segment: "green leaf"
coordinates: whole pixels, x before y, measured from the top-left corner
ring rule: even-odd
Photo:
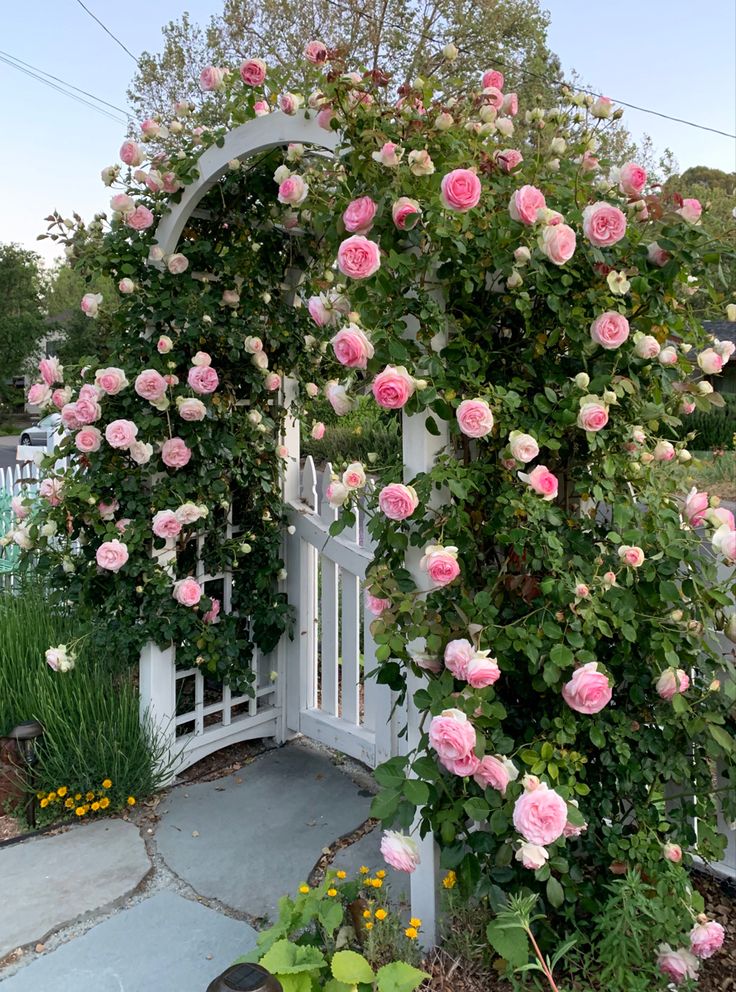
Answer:
[[[371,816],[382,820],[388,820],[392,818],[397,810],[400,799],[400,792],[393,790],[385,790],[375,796],[371,804],[370,813]]]
[[[736,748],[736,743],[731,735],[721,727],[713,724],[709,724],[708,728],[713,738],[723,749],[732,754]],[[679,697],[675,696],[672,700]]]
[[[404,782],[403,789],[404,796],[408,801],[416,806],[422,806],[426,805],[429,799],[429,788],[425,782],[415,779],[409,779]]]
[[[589,736],[592,743],[601,750],[604,746],[605,748],[606,740],[602,730],[598,726],[592,726],[589,731]]]
[[[555,644],[550,651],[550,660],[560,667],[569,667],[573,662],[573,653],[566,645],[560,644]]]
[[[321,902],[318,909],[318,919],[329,936],[332,936],[343,921],[343,907],[341,902],[332,900]]]
[[[547,899],[552,906],[559,908],[564,902],[564,889],[557,879],[552,876],[547,880],[546,891]]]
[[[282,939],[276,942],[264,956],[260,962],[267,970],[279,975],[286,975],[318,970],[327,964],[321,951],[317,947],[299,946],[286,939]]]
[[[495,920],[488,924],[486,931],[487,939],[498,955],[505,959],[512,968],[519,968],[528,962],[529,954],[528,938],[524,930],[517,926],[509,927]]]
[[[360,983],[372,983],[375,978],[374,971],[364,956],[352,950],[343,950],[335,953],[332,959],[331,969],[334,977],[340,981],[353,985]]]
[[[313,985],[312,979],[309,974],[304,972],[296,974],[280,974],[278,977],[283,992],[311,992]]]
[[[353,992],[355,986],[351,984],[342,982],[332,977],[324,986],[324,992]]]
[[[688,709],[688,705],[686,701],[680,693],[676,693],[672,698],[672,707],[674,712],[678,714],[686,713]]]
[[[488,803],[484,800],[476,797],[470,799],[465,802],[463,808],[466,814],[469,818],[478,822],[482,822],[487,819],[489,811]]]
[[[378,992],[412,992],[424,981],[430,977],[428,974],[402,961],[394,961],[380,968],[377,974],[377,984]]]

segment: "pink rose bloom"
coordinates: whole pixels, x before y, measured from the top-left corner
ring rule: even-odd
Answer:
[[[336,381],[332,380],[325,385],[325,395],[337,416],[344,416],[352,410],[355,402],[349,396],[345,387]]]
[[[618,549],[618,553],[619,557],[624,563],[637,568],[641,566],[645,559],[645,555],[642,549],[637,546],[620,545]]]
[[[270,113],[270,108],[268,103],[264,100],[260,100],[255,102],[254,107],[254,112],[257,117],[266,115]]]
[[[102,520],[109,522],[113,520],[115,515],[119,508],[119,502],[115,499],[108,501],[100,501],[98,504],[98,511]]]
[[[539,248],[552,263],[558,265],[563,265],[573,257],[576,247],[576,234],[571,227],[563,223],[544,226],[539,238]]]
[[[327,308],[324,301],[321,296],[312,296],[307,302],[308,312],[315,323],[319,328],[324,326],[332,321],[334,311]]]
[[[154,215],[149,209],[142,205],[138,205],[135,210],[126,215],[124,222],[126,226],[136,231],[143,231],[153,225],[154,221]]]
[[[166,395],[167,385],[165,379],[158,371],[152,369],[148,369],[141,372],[136,378],[134,384],[134,389],[137,394],[150,402],[156,402],[162,399]]]
[[[312,40],[305,46],[305,56],[307,60],[313,64],[321,64],[325,62],[327,58],[327,47],[322,41],[316,40]]]
[[[215,91],[223,87],[225,72],[224,68],[219,68],[212,66],[208,66],[200,72],[199,84],[202,91],[207,92]]]
[[[373,596],[370,592],[366,592],[366,604],[369,610],[374,616],[378,616],[391,606],[391,602],[387,599],[383,599]]]
[[[644,359],[649,359],[656,358],[661,351],[661,347],[655,336],[642,334],[640,335],[635,335],[634,350],[637,357]]]
[[[281,385],[281,377],[278,373],[272,372],[267,374],[264,381],[265,388],[269,391],[275,391],[279,389]]]
[[[23,520],[28,516],[30,511],[28,507],[24,506],[20,496],[14,496],[11,500],[11,506],[14,513],[18,520]]]
[[[494,161],[498,164],[501,169],[507,173],[511,172],[515,168],[523,161],[523,157],[519,151],[515,149],[503,149],[494,152]]]
[[[673,863],[679,863],[682,859],[682,850],[680,845],[670,842],[668,842],[663,845],[663,849],[662,853],[665,858]]]
[[[100,419],[102,412],[99,403],[94,399],[87,395],[80,395],[80,397],[74,405],[77,421],[81,424],[88,424]]]
[[[201,395],[211,394],[216,390],[219,384],[219,378],[215,369],[210,366],[194,366],[189,370],[187,380],[190,387],[197,393]]]
[[[63,488],[63,480],[47,478],[41,481],[39,488],[39,495],[50,503],[51,506],[55,507],[60,505]]]
[[[446,646],[444,654],[444,660],[446,668],[457,678],[467,682],[467,669],[475,654],[475,651],[471,643],[466,639],[456,639],[449,642]]]
[[[514,91],[505,95],[501,109],[502,113],[510,117],[517,116],[519,107],[518,96]]]
[[[135,290],[135,283],[130,278],[124,278],[119,281],[118,286],[119,291],[123,294],[126,295],[133,293]]]
[[[482,77],[482,85],[483,89],[491,87],[501,90],[503,90],[504,82],[504,76],[500,71],[494,70],[489,70],[484,73]]]
[[[175,437],[165,441],[162,447],[161,456],[164,463],[168,468],[178,469],[187,465],[191,458],[192,451],[181,438]]]
[[[417,201],[408,197],[401,197],[392,205],[392,219],[397,229],[402,230],[412,230],[421,217],[421,209]]]
[[[29,389],[27,396],[29,404],[41,406],[47,403],[51,397],[51,391],[48,385],[44,383],[34,383]]]
[[[483,94],[484,103],[496,110],[501,110],[504,102],[504,95],[499,88],[491,86],[487,87],[484,87]]]
[[[123,449],[129,448],[135,442],[138,431],[138,427],[131,421],[124,419],[120,419],[110,422],[105,431],[105,438],[112,448]]]
[[[661,973],[678,985],[687,979],[697,979],[699,963],[696,957],[685,949],[674,950],[667,944],[661,944],[658,950],[657,966]]]
[[[586,206],[583,212],[583,230],[586,237],[591,244],[597,247],[609,247],[617,243],[625,236],[627,224],[626,217],[620,209],[602,201]]]
[[[170,510],[163,510],[158,512],[153,516],[152,527],[153,533],[158,537],[164,539],[176,537],[181,532],[182,526],[174,511]]]
[[[481,193],[481,183],[476,173],[466,169],[456,169],[445,175],[441,182],[441,193],[440,198],[444,207],[458,212],[466,212],[479,204]]]
[[[115,395],[128,385],[128,381],[123,370],[115,367],[109,367],[107,368],[98,370],[95,374],[95,385],[105,393],[109,395]]]
[[[736,530],[736,523],[733,512],[724,507],[718,507],[710,510],[707,515],[708,519],[717,523],[718,528],[724,525],[731,531]]]
[[[81,421],[77,418],[76,403],[68,403],[61,408],[61,419],[62,423],[67,430],[75,430],[83,426]]]
[[[325,434],[326,430],[325,424],[322,422],[316,422],[312,427],[310,434],[314,440],[322,440]]]
[[[549,854],[544,846],[523,842],[515,853],[514,859],[522,863],[523,867],[532,870],[536,870],[542,867],[549,858]]]
[[[701,960],[709,958],[722,947],[725,934],[723,926],[714,920],[696,924],[690,932],[690,945],[692,953]]]
[[[383,832],[380,848],[381,853],[386,863],[396,870],[409,873],[413,872],[419,864],[421,860],[417,843],[410,837],[398,832],[389,830]]]
[[[130,518],[122,518],[116,522],[115,527],[120,534],[124,534],[127,528],[130,524],[132,522]]]
[[[291,115],[295,114],[299,106],[299,99],[292,92],[285,92],[279,95],[278,101],[279,107],[284,114]]]
[[[254,87],[261,86],[265,80],[267,72],[267,68],[266,64],[263,60],[255,58],[244,61],[240,68],[240,76],[242,81],[247,85]]]
[[[468,754],[458,759],[439,759],[444,767],[453,774],[462,777],[469,777],[475,774],[480,763],[476,755],[472,751]]]
[[[688,400],[683,400],[680,407],[680,412],[685,415],[689,415],[693,413],[697,405],[693,402]]]
[[[724,362],[722,356],[717,353],[714,349],[710,348],[700,353],[697,358],[698,365],[705,374],[716,374],[721,372],[723,367]]]
[[[472,438],[480,438],[489,434],[493,428],[494,420],[489,404],[483,399],[462,400],[456,411],[457,422],[461,432],[465,435]]]
[[[119,154],[122,161],[130,167],[137,167],[143,162],[144,158],[143,152],[136,142],[127,139],[121,146]]]
[[[179,414],[182,419],[188,422],[195,422],[202,421],[206,415],[206,407],[200,399],[186,397],[188,398],[177,398],[177,409]]]
[[[385,142],[379,151],[371,153],[373,160],[380,164],[390,168],[395,168],[399,166],[403,151],[396,143],[390,142]]]
[[[80,302],[80,308],[86,315],[93,318],[97,316],[99,308],[99,304],[102,302],[103,298],[102,294],[88,293],[85,294]]]
[[[189,266],[189,261],[185,255],[181,253],[174,253],[167,259],[167,268],[170,273],[174,275],[178,275],[181,274],[187,270]]]
[[[203,595],[203,591],[198,582],[193,577],[188,577],[174,583],[172,595],[175,600],[181,605],[192,608],[196,607],[199,603]]]
[[[348,205],[343,214],[343,224],[348,232],[366,235],[372,226],[377,209],[377,205],[370,196],[366,195],[354,200]]]
[[[548,470],[546,466],[542,465],[538,465],[528,474],[519,472],[518,476],[521,481],[525,482],[531,487],[533,491],[542,496],[545,500],[550,501],[556,498],[558,491],[558,480],[556,476]]]
[[[413,487],[397,483],[386,485],[381,491],[378,500],[379,507],[386,517],[393,520],[403,520],[410,516],[417,509],[419,502],[418,497]]]
[[[343,274],[354,279],[363,279],[372,276],[380,267],[380,254],[379,245],[362,235],[354,235],[341,242],[338,251],[338,267]]]
[[[331,340],[332,345],[335,356],[340,363],[347,367],[353,368],[366,369],[368,360],[374,356],[374,347],[364,332],[356,324],[350,323],[339,331]]]
[[[432,583],[437,586],[444,586],[453,581],[460,573],[460,569],[457,559],[457,551],[454,547],[428,546],[420,563],[422,568],[426,570]]]
[[[513,459],[521,462],[525,464],[535,459],[539,454],[539,447],[534,437],[528,434],[517,431],[511,431],[509,437],[509,445]],[[515,467],[512,463],[511,468]]]
[[[533,225],[537,219],[537,211],[546,208],[545,198],[541,191],[532,185],[525,185],[512,194],[509,204],[509,213],[512,219],[527,225]]]
[[[52,386],[57,382],[63,382],[63,368],[60,364],[58,358],[44,358],[39,363],[39,371],[43,380],[48,386]]]
[[[659,677],[656,682],[656,690],[659,696],[666,701],[670,701],[676,694],[684,693],[689,688],[690,680],[686,672],[681,669],[667,668]]]
[[[473,752],[476,742],[476,731],[463,712],[456,709],[446,709],[439,715],[432,718],[429,729],[429,743],[437,753],[441,761],[454,761],[466,757]]]
[[[586,431],[596,432],[602,429],[607,425],[609,417],[606,406],[597,402],[588,402],[581,405],[577,420],[577,425]]]
[[[590,593],[589,587],[583,583],[578,583],[575,587],[575,595],[580,598],[585,598],[589,597]]]
[[[676,212],[685,220],[689,223],[694,224],[699,221],[702,213],[702,206],[698,200],[694,198],[685,198],[682,205]]]
[[[99,567],[108,571],[117,572],[123,567],[128,560],[129,556],[127,548],[125,544],[116,539],[114,539],[100,545],[96,553],[96,560]]]
[[[658,358],[660,364],[666,367],[676,365],[678,360],[677,352],[675,348],[671,346],[666,347],[661,349]]]
[[[665,440],[661,440],[657,442],[652,453],[655,461],[671,461],[675,456],[675,450],[671,442]]]
[[[401,409],[413,394],[415,389],[414,380],[403,366],[396,367],[389,365],[377,375],[372,384],[372,392],[377,403],[385,409]]]
[[[590,332],[592,340],[606,349],[611,350],[618,348],[628,339],[630,331],[629,321],[622,314],[612,311],[606,311],[598,316],[591,325]]]
[[[73,391],[68,387],[54,389],[51,398],[54,405],[60,410],[63,406],[69,402]]]
[[[473,776],[476,783],[483,789],[490,787],[504,795],[511,778],[507,760],[494,756],[486,755],[480,761],[477,769]]]
[[[575,670],[570,681],[563,686],[562,691],[563,698],[569,707],[579,713],[590,715],[600,712],[612,699],[612,689],[607,675],[598,671],[597,662],[590,662]]]
[[[496,659],[488,657],[489,651],[476,652],[467,666],[467,681],[470,686],[476,689],[484,688],[494,684],[499,678],[501,673]]]
[[[671,257],[670,253],[660,247],[657,242],[653,242],[648,245],[647,252],[648,259],[651,263],[660,267],[664,266],[669,261]]]
[[[325,107],[319,111],[316,118],[318,126],[325,130],[329,131],[332,130],[331,123],[335,116],[333,111],[330,107]]]
[[[202,618],[204,623],[209,624],[213,623],[218,616],[221,610],[221,603],[219,599],[215,597],[211,597],[211,606],[209,610],[204,613]]]
[[[619,174],[619,188],[622,193],[629,196],[639,196],[646,185],[647,173],[643,167],[633,162],[627,162],[621,168]]]
[[[554,790],[550,790],[545,783],[541,783],[532,791],[524,792],[516,801],[513,813],[513,822],[516,829],[529,843],[545,846],[555,841],[562,836],[567,819],[567,804]]]
[[[308,185],[300,175],[292,175],[283,180],[279,185],[278,194],[278,199],[280,203],[295,206],[300,206],[305,200],[309,191]]]
[[[599,167],[599,160],[590,150],[586,150],[581,160],[581,166],[584,172],[588,172],[593,171]]]
[[[85,426],[75,435],[75,445],[80,452],[87,453],[93,452],[100,449],[102,437],[100,430],[92,426]]]

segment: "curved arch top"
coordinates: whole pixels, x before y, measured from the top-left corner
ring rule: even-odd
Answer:
[[[174,252],[184,227],[196,206],[208,191],[228,169],[228,163],[234,159],[246,159],[257,154],[288,143],[298,143],[320,147],[328,151],[334,151],[339,142],[339,132],[327,131],[317,124],[316,115],[309,118],[304,110],[292,116],[279,111],[249,120],[226,134],[223,146],[212,145],[198,159],[199,178],[185,188],[180,203],[174,204],[157,225],[154,238],[165,254]]]

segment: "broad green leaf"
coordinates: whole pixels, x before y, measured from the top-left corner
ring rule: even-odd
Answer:
[[[352,950],[343,950],[335,953],[332,960],[331,968],[333,976],[340,981],[353,985],[360,983],[372,983],[375,978],[374,971],[364,956]]]
[[[377,974],[377,984],[378,992],[413,992],[422,982],[430,977],[428,974],[402,961],[394,961],[380,968]]]
[[[556,908],[558,908],[564,903],[564,891],[562,886],[554,876],[550,876],[547,882],[546,889],[547,898],[550,904]]]
[[[712,736],[717,743],[728,752],[732,754],[736,747],[736,743],[731,735],[721,727],[713,724],[709,724],[708,728]]]
[[[529,945],[526,933],[519,927],[508,928],[504,927],[497,921],[492,921],[487,927],[486,934],[489,942],[498,955],[505,959],[512,968],[520,967],[528,962],[529,952]]]
[[[297,945],[286,939],[282,939],[276,942],[264,956],[260,962],[266,969],[275,974],[285,975],[317,970],[321,968],[327,963],[321,951],[314,947]]]
[[[338,901],[332,901],[328,902],[323,900],[319,905],[318,916],[320,923],[331,937],[343,921],[343,905]]]
[[[408,801],[416,806],[422,806],[426,805],[429,799],[429,788],[425,782],[415,779],[409,779],[404,782],[403,789],[404,796]]]

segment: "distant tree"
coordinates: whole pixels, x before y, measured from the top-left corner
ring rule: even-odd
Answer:
[[[24,374],[32,358],[36,354],[39,342],[44,334],[43,287],[38,255],[15,244],[0,245],[0,370],[0,399],[5,398],[11,393],[10,384],[13,378]]]
[[[117,291],[111,281],[102,276],[97,277],[92,283],[86,282],[82,274],[65,261],[59,261],[47,276],[46,323],[47,334],[56,338],[53,349],[64,365],[80,365],[82,360],[104,355],[109,329],[108,322],[111,302],[117,298]],[[89,292],[102,293],[107,303],[97,319],[90,319],[80,310],[80,302],[84,294]]]

